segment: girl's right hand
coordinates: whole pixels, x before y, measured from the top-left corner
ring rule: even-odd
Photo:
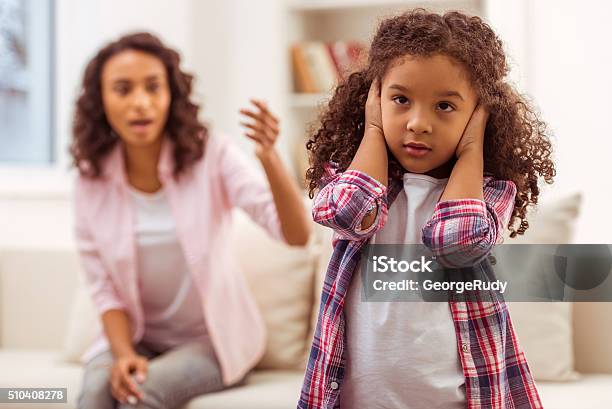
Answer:
[[[369,127],[379,130],[383,135],[382,117],[381,110],[380,87],[379,79],[375,78],[372,82],[369,91],[366,103],[365,110],[365,127],[366,131]]]
[[[135,397],[140,402],[143,398],[143,393],[134,380],[131,373],[135,373],[135,378],[139,383],[143,383],[146,377],[148,366],[148,358],[135,354],[117,358],[112,365],[110,382],[111,386],[111,392],[114,398],[120,402],[134,404],[138,402],[132,402]]]

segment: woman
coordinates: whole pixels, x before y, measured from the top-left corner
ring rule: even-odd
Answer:
[[[149,408],[179,408],[194,396],[238,384],[262,356],[265,346],[264,324],[235,260],[228,234],[232,208],[238,205],[273,236],[291,245],[305,245],[309,235],[309,226],[299,189],[284,168],[274,147],[278,134],[278,121],[262,101],[252,100],[256,109],[240,110],[248,118],[246,135],[256,143],[256,154],[266,173],[267,181],[249,166],[242,155],[227,139],[209,132],[197,119],[198,106],[190,101],[192,77],[179,69],[179,54],[163,45],[160,40],[146,32],[125,36],[101,49],[86,68],[74,119],[74,141],[70,149],[79,172],[75,190],[76,236],[86,277],[105,331],[83,356],[86,366],[83,388],[77,405],[82,408],[112,408],[118,403]]]

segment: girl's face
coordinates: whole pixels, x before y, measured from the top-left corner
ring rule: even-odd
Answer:
[[[427,173],[435,177],[447,177],[449,172],[448,162],[454,158],[455,151],[465,128],[477,104],[477,96],[471,86],[465,69],[458,63],[444,55],[436,55],[428,58],[407,56],[390,68],[381,80],[381,109],[383,129],[387,145],[395,157],[406,171],[414,173]],[[421,144],[425,149],[411,148],[410,144]]]
[[[141,51],[133,50],[125,50],[111,57],[102,68],[101,81],[102,98],[106,117],[112,128],[124,142],[131,146],[138,147],[148,146],[160,141],[161,136],[166,124],[171,99],[166,70],[161,60],[155,56]]]

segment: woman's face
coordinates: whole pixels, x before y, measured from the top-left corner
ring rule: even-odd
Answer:
[[[101,77],[102,98],[106,117],[112,128],[126,144],[136,147],[142,147],[151,145],[159,141],[166,125],[171,99],[166,70],[161,60],[154,55],[135,50],[125,50],[111,57],[103,66]]]
[[[388,69],[381,82],[381,110],[384,135],[390,150],[406,171],[414,173],[428,173],[436,177],[444,177],[448,176],[445,164],[454,158],[454,153],[473,111],[477,104],[477,97],[470,84],[467,73],[460,64],[443,55],[436,55],[428,58],[407,56]],[[409,144],[423,144],[424,149],[411,148]]]

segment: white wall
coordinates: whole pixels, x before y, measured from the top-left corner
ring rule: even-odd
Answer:
[[[612,219],[609,215],[610,202],[612,198],[612,183],[610,176],[612,169],[612,133],[610,129],[610,96],[612,92],[612,50],[608,39],[609,17],[612,13],[612,3],[594,0],[570,1],[539,0],[530,4],[533,21],[531,31],[532,35],[531,74],[530,88],[542,108],[542,112],[557,135],[558,191],[563,192],[579,189],[584,192],[584,207],[577,233],[577,241],[587,243],[597,242],[612,243]]]
[[[204,99],[204,118],[212,123],[214,129],[224,132],[233,139],[249,153],[253,151],[253,143],[245,137],[243,129],[239,124],[240,118],[238,110],[243,107],[249,107],[249,98],[257,98],[266,100],[273,111],[281,118],[286,117],[285,102],[285,84],[288,73],[285,56],[287,52],[283,40],[285,14],[284,0],[228,0],[219,2],[213,1],[194,1],[193,16],[195,21],[193,35],[196,39],[195,56],[195,69],[198,78],[197,91]],[[290,136],[283,132],[282,122],[278,147],[285,160],[289,160],[288,151],[288,140]]]
[[[612,91],[612,51],[607,38],[608,17],[612,12],[612,3],[596,0],[574,1],[549,0],[505,2],[491,0],[486,3],[490,21],[507,45],[512,59],[516,65],[512,76],[523,90],[532,96],[544,119],[550,126],[553,136],[557,176],[554,185],[543,187],[543,200],[550,200],[577,191],[583,192],[583,207],[577,227],[576,243],[612,243],[612,220],[606,213],[612,198],[612,182],[609,176],[612,170],[612,162],[609,158],[612,151],[612,137],[607,120],[611,117],[608,113],[609,95]]]

